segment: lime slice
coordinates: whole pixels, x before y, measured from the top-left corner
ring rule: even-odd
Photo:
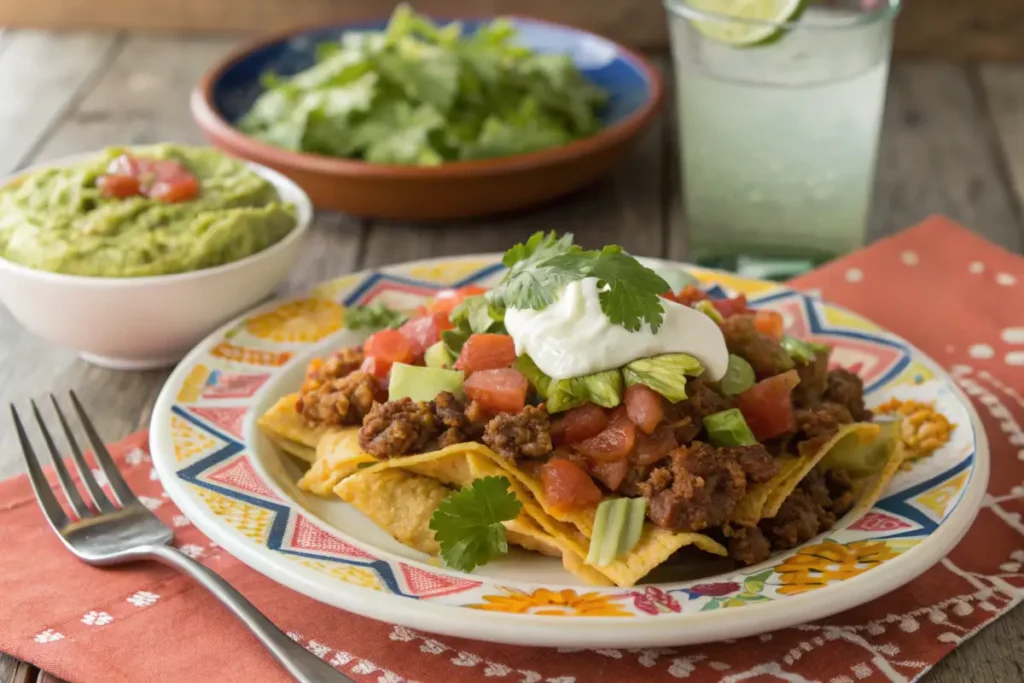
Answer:
[[[796,19],[803,10],[806,0],[686,0],[686,4],[697,10],[739,19],[735,22],[712,20],[691,20],[695,27],[706,36],[719,42],[739,47],[747,47],[774,41],[787,30],[776,25]]]

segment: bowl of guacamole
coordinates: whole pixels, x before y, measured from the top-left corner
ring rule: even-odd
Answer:
[[[80,163],[46,168],[25,175],[0,189],[0,257],[14,263],[46,272],[93,277],[146,277],[191,272],[242,260],[277,243],[297,227],[296,207],[283,200],[275,186],[245,163],[212,149],[163,144],[132,148],[110,148]]]
[[[237,160],[214,149],[168,144],[107,149],[34,167],[0,185],[0,301],[25,328],[51,343],[76,349],[84,359],[107,368],[142,369],[172,365],[214,329],[269,296],[288,275],[312,218],[312,205],[306,193],[284,175],[258,164]]]

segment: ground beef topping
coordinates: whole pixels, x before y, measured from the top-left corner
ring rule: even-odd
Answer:
[[[815,409],[795,409],[794,414],[797,435],[793,438],[796,445],[797,453],[802,456],[809,456],[819,451],[839,430],[842,425],[853,422],[853,418],[845,407],[836,403],[822,403]]]
[[[760,379],[780,374],[794,367],[793,361],[780,343],[771,337],[758,331],[754,324],[754,313],[731,315],[720,324],[729,352],[742,357],[750,364]]]
[[[727,545],[729,557],[745,565],[750,565],[758,563],[768,558],[771,553],[771,545],[761,530],[757,527],[740,527],[730,534]]]
[[[696,441],[671,452],[665,464],[652,470],[647,480],[638,485],[647,502],[647,515],[654,523],[668,529],[683,531],[697,531],[729,521],[737,503],[746,492],[747,474],[735,456],[730,456],[704,442]]]
[[[304,387],[299,397],[296,407],[308,426],[314,427],[323,425],[330,426],[358,425],[371,410],[378,390],[377,382],[373,377],[363,371],[355,371],[340,377],[321,381],[315,388],[308,390]]]
[[[426,402],[416,402],[406,397],[399,400],[373,404],[372,408],[366,416],[359,434],[359,441],[363,450],[379,458],[391,457],[424,451],[438,433],[439,427],[433,404]]]
[[[759,444],[752,445],[720,448],[719,450],[723,457],[735,458],[747,476],[749,483],[762,483],[771,480],[779,471],[779,465],[763,445]]]
[[[459,443],[478,440],[483,433],[486,417],[480,414],[479,407],[474,403],[468,407],[458,398],[449,392],[440,392],[431,404],[441,433],[437,438],[437,447],[442,448]],[[470,412],[472,412],[475,419],[471,419]]]
[[[828,371],[827,376],[827,385],[824,395],[824,400],[839,404],[846,408],[854,421],[869,421],[872,417],[872,413],[865,408],[863,382],[857,374],[841,368]]]
[[[733,408],[733,402],[729,397],[716,391],[704,381],[699,379],[689,379],[686,386],[687,396],[685,402],[699,426],[704,417],[719,412]]]
[[[550,433],[550,420],[546,410],[536,406],[526,406],[521,413],[513,414],[499,414],[487,422],[482,439],[485,444],[498,453],[509,459],[528,458],[538,458],[548,455],[553,449]]]
[[[811,361],[807,363],[797,363],[796,368],[800,381],[792,391],[791,398],[794,405],[803,408],[815,407],[821,400],[826,390],[828,377],[828,368],[829,354],[826,350],[816,353]]]
[[[302,392],[314,391],[326,382],[344,377],[360,369],[365,357],[361,347],[351,347],[339,350],[333,353],[325,359],[315,358],[308,364]]]

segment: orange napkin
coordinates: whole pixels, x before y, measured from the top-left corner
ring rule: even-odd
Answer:
[[[946,560],[897,592],[830,619],[739,641],[685,648],[651,649],[555,650],[496,645],[425,634],[347,614],[280,587],[228,556],[194,528],[165,497],[146,453],[146,434],[137,434],[116,446],[117,460],[132,488],[177,534],[177,546],[221,574],[296,639],[358,681],[454,683],[483,680],[498,683],[579,683],[598,681],[814,680],[835,683],[915,680],[944,655],[1019,602],[1024,593],[1024,430],[1024,260],[988,243],[946,219],[936,218],[795,280],[796,288],[820,290],[823,297],[862,313],[907,338],[948,368],[975,402],[991,441],[993,468],[989,496],[972,531]],[[151,564],[113,570],[92,569],[77,561],[46,526],[24,476],[0,483],[0,649],[75,683],[166,682],[271,683],[287,678],[256,642],[203,590],[171,571]]]

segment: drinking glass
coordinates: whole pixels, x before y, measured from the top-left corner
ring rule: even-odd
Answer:
[[[694,7],[718,6],[711,0],[667,0],[678,101],[684,205],[691,243],[691,259],[700,264],[732,270],[755,277],[779,279],[794,275],[863,245],[869,215],[891,49],[893,21],[899,10],[899,0],[809,1],[798,15],[780,23],[731,18]],[[725,31],[768,34],[755,45],[738,46],[717,37]]]

